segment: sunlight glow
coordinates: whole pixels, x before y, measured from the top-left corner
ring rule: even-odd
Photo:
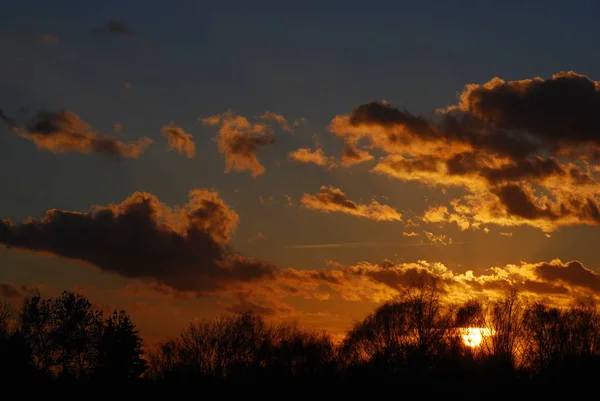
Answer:
[[[492,334],[489,328],[466,327],[468,328],[461,328],[460,331],[463,342],[466,346],[474,348],[480,345],[483,340],[484,336],[488,336]]]

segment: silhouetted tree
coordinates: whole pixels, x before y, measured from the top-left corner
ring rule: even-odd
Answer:
[[[27,345],[21,333],[16,327],[15,322],[17,313],[9,303],[4,302],[0,302],[0,380],[6,381],[7,383],[28,381],[35,378],[35,373],[31,351]]]
[[[169,381],[186,382],[197,380],[215,380],[242,381],[272,378],[282,380],[321,376],[333,372],[335,362],[335,352],[333,343],[327,335],[304,330],[290,325],[268,325],[260,317],[247,313],[230,316],[223,316],[211,321],[204,321],[191,325],[176,339],[163,342],[155,352],[151,353],[151,374],[158,379]]]
[[[19,318],[19,331],[25,344],[29,347],[36,368],[44,377],[55,377],[63,379],[85,379],[98,378],[123,381],[140,377],[145,369],[145,362],[142,358],[142,341],[134,325],[124,311],[116,313],[105,319],[100,311],[95,310],[91,302],[81,295],[65,291],[57,298],[45,298],[36,291],[24,299]]]
[[[331,379],[337,368],[336,363],[336,348],[330,336],[325,333],[301,329],[289,324],[281,324],[270,328],[272,333],[270,348],[267,356],[266,365],[271,375],[276,372],[281,376],[303,380],[325,378]]]
[[[7,336],[10,334],[12,326],[13,326],[12,322],[15,316],[15,312],[13,306],[6,302],[0,302],[0,336]]]
[[[31,349],[36,370],[45,376],[49,376],[53,374],[58,362],[58,357],[54,341],[54,321],[52,300],[42,297],[38,290],[34,290],[31,295],[24,299],[19,318],[20,331],[25,341]]]
[[[512,371],[515,366],[521,350],[519,349],[522,332],[522,319],[524,308],[523,304],[516,290],[510,288],[503,297],[490,303],[486,317],[487,327],[492,335],[484,338],[483,344],[487,351],[489,356],[494,362],[498,369]]]
[[[523,318],[524,337],[526,340],[524,344],[523,361],[525,366],[538,373],[548,368],[561,358],[562,348],[567,335],[566,328],[563,324],[561,311],[557,308],[551,308],[539,303],[535,303],[526,309]]]
[[[72,376],[78,378],[91,376],[99,357],[99,343],[103,330],[103,323],[102,313],[93,309],[91,302],[81,295],[65,291],[57,298],[52,301],[52,307],[53,330],[51,337],[52,344],[57,352],[58,360],[59,374],[65,376]]]
[[[340,352],[348,366],[368,366],[385,374],[402,372],[406,375],[428,375],[432,370],[436,360],[442,357],[448,350],[452,341],[448,334],[451,328],[452,318],[449,310],[442,305],[436,282],[418,284],[407,289],[398,299],[384,304],[361,322],[357,323],[350,331],[343,342]]]
[[[113,315],[107,318],[104,322],[98,348],[98,356],[95,376],[104,380],[117,381],[128,381],[139,378],[145,371],[147,367],[146,362],[142,357],[144,354],[142,347],[142,341],[136,329],[129,316],[123,310],[119,312],[114,311]]]
[[[565,309],[549,307],[540,303],[534,303],[526,311],[523,318],[525,331],[524,336],[524,342],[523,365],[540,379],[546,379],[554,381],[567,380],[571,382],[586,377],[592,377],[594,372],[598,372],[598,366],[600,354],[598,346],[600,341],[600,320],[596,309],[593,305],[580,303]]]
[[[56,298],[46,298],[35,292],[26,297],[18,314],[7,303],[0,303],[0,379],[23,382],[48,379],[42,385],[53,383],[126,384],[138,383],[193,384],[209,388],[223,383],[226,388],[249,383],[274,384],[300,390],[311,385],[343,384],[345,388],[354,384],[401,384],[403,389],[414,391],[417,384],[422,395],[435,388],[454,390],[453,395],[460,395],[460,389],[509,388],[516,383],[535,383],[540,380],[554,384],[593,382],[600,371],[600,316],[594,304],[580,303],[567,308],[552,307],[539,303],[525,304],[513,289],[503,297],[490,301],[472,299],[457,305],[442,302],[441,292],[434,281],[408,287],[398,298],[382,305],[363,320],[354,325],[339,346],[326,333],[304,329],[289,323],[272,324],[250,313],[225,316],[192,324],[176,338],[162,343],[149,355],[150,365],[147,370],[141,338],[129,316],[122,310],[106,318],[83,296],[66,291]],[[468,347],[462,340],[463,328],[482,329],[482,342]]]

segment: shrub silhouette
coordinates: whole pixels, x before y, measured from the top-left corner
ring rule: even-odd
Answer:
[[[335,360],[334,344],[326,334],[303,330],[291,325],[267,325],[261,317],[245,313],[233,316],[223,316],[212,321],[205,321],[190,325],[178,338],[162,343],[156,352],[151,354],[152,373],[155,378],[170,381],[184,382],[192,380],[227,380],[236,382],[276,377],[281,380],[287,380],[291,378],[316,378],[333,372]]]

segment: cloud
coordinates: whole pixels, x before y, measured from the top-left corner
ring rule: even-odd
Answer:
[[[368,152],[364,150],[359,149],[352,145],[348,145],[344,147],[341,160],[341,166],[345,167],[349,167],[360,163],[374,159],[374,156]]]
[[[514,236],[513,235],[513,233],[511,232],[500,232],[499,234],[503,236],[510,237]]]
[[[134,36],[134,32],[122,22],[116,20],[112,20],[105,24],[97,26],[91,29],[91,33],[96,35],[105,34],[109,34],[119,36]]]
[[[268,120],[272,120],[279,124],[281,128],[285,131],[291,132],[292,130],[290,124],[287,119],[283,116],[272,112],[266,111],[261,117],[261,119]]]
[[[339,212],[366,218],[377,221],[402,221],[402,215],[393,208],[387,205],[381,204],[374,200],[369,204],[359,204],[348,199],[344,193],[340,189],[330,186],[321,186],[319,194],[314,195],[304,194],[300,201],[302,207],[327,213],[334,212]]]
[[[15,123],[16,124],[14,119],[9,117],[4,113],[3,109],[0,108],[0,120],[6,124],[11,129],[15,127]]]
[[[127,297],[148,298],[166,297],[185,300],[193,298],[196,294],[192,291],[180,291],[166,285],[150,281],[150,282],[130,284],[120,290],[119,291],[119,295]]]
[[[431,244],[439,246],[446,246],[450,244],[452,244],[452,239],[448,236],[444,234],[435,235],[434,233],[425,231],[424,233],[427,239]]]
[[[595,293],[600,293],[600,274],[587,268],[579,261],[572,261],[565,264],[556,262],[546,263],[540,263],[535,266],[535,271],[538,277],[549,282],[558,282],[566,286],[580,287],[594,292]]]
[[[417,232],[412,231],[410,232],[403,232],[402,235],[408,237],[415,237],[419,235]]]
[[[228,243],[238,224],[238,215],[213,192],[201,189],[190,191],[188,204],[177,207],[169,207],[149,193],[137,192],[119,204],[96,206],[89,212],[76,212],[51,209],[40,219],[30,218],[20,224],[14,224],[7,220],[0,220],[0,242],[7,246],[39,252],[48,252],[64,257],[88,262],[107,272],[112,272],[128,278],[136,278],[161,285],[165,285],[179,291],[192,291],[198,294],[222,290],[232,285],[272,277],[276,270],[275,266],[256,259],[246,258],[232,251]]]
[[[294,205],[294,203],[292,199],[288,194],[284,194],[285,204],[285,206],[289,207],[293,207]]]
[[[0,111],[0,118],[11,127],[14,132],[34,143],[38,149],[46,150],[56,153],[68,152],[87,153],[97,153],[119,158],[128,158],[137,159],[153,141],[149,138],[143,137],[134,142],[124,143],[112,137],[100,135],[76,114],[66,110],[55,112],[42,111],[37,114],[33,121],[25,127],[18,127],[14,119],[10,119]]]
[[[474,84],[466,85],[465,89],[459,96],[459,103],[446,111],[461,111],[466,112],[499,128],[511,130],[524,130],[549,149],[558,150],[563,146],[582,145],[592,145],[596,150],[600,142],[600,123],[597,119],[597,111],[600,107],[600,83],[573,71],[555,73],[550,80],[538,77],[516,81],[505,81],[497,77],[482,85]]]
[[[167,139],[168,143],[168,151],[176,150],[180,153],[185,153],[187,157],[191,159],[195,156],[196,152],[196,148],[195,143],[191,134],[185,132],[182,128],[170,123],[162,127],[161,131]]]
[[[58,43],[58,39],[56,36],[46,33],[39,35],[38,38],[39,41],[45,43],[54,44]]]
[[[496,77],[487,83],[467,85],[460,95],[458,104],[442,110],[437,115],[427,118],[392,107],[387,101],[371,102],[358,106],[347,115],[338,115],[330,123],[329,130],[344,141],[351,154],[361,151],[383,155],[370,172],[409,182],[417,182],[430,187],[454,187],[464,191],[462,196],[455,197],[440,222],[455,222],[463,229],[478,228],[485,224],[508,226],[528,225],[550,232],[569,225],[600,225],[600,186],[598,181],[600,150],[599,124],[594,117],[600,109],[600,83],[571,71],[556,74],[549,79],[537,78],[506,82]],[[353,163],[341,163],[347,167]]]
[[[225,171],[227,174],[233,170],[241,172],[250,170],[251,176],[255,178],[265,172],[265,168],[259,161],[256,154],[258,149],[265,146],[274,144],[276,140],[273,128],[267,124],[261,123],[252,123],[246,118],[229,111],[229,112],[204,118],[201,120],[203,124],[211,126],[220,126],[216,138],[219,150],[225,157],[226,166]]]
[[[288,156],[291,160],[294,160],[303,163],[312,163],[319,166],[327,166],[331,164],[331,160],[325,154],[322,148],[318,148],[314,150],[314,151],[308,148],[300,148],[296,150],[289,153]]]
[[[10,283],[6,283],[0,282],[0,297],[9,299],[21,297],[23,294],[23,290],[19,287],[16,286]]]
[[[252,294],[244,292],[237,294],[237,302],[227,307],[227,310],[233,313],[249,313],[266,317],[281,317],[289,314],[294,310],[289,305],[279,302],[274,302],[273,300],[258,302],[252,299]]]
[[[480,296],[492,298],[501,296],[509,289],[516,289],[526,298],[532,300],[544,300],[555,305],[569,305],[575,299],[592,297],[596,300],[600,300],[600,274],[587,268],[577,261],[563,262],[557,259],[548,262],[509,264],[504,266],[481,269],[476,273],[471,270],[460,273],[453,271],[441,263],[423,261],[404,263],[385,261],[381,263],[360,262],[353,265],[342,265],[331,261],[329,268],[317,270],[304,270],[284,269],[278,276],[277,282],[283,291],[293,292],[297,296],[318,299],[331,299],[340,298],[349,302],[362,301],[384,302],[394,298],[408,286],[426,282],[435,281],[438,285],[442,295],[451,301],[460,302]]]
[[[257,232],[256,234],[249,238],[248,242],[253,242],[262,240],[266,238],[265,234],[261,232]]]

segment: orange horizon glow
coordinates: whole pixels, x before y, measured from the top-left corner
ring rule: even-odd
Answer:
[[[488,328],[474,327],[467,327],[465,328],[460,328],[459,331],[463,342],[467,347],[474,348],[478,347],[482,342],[485,337],[492,335],[492,331]]]

